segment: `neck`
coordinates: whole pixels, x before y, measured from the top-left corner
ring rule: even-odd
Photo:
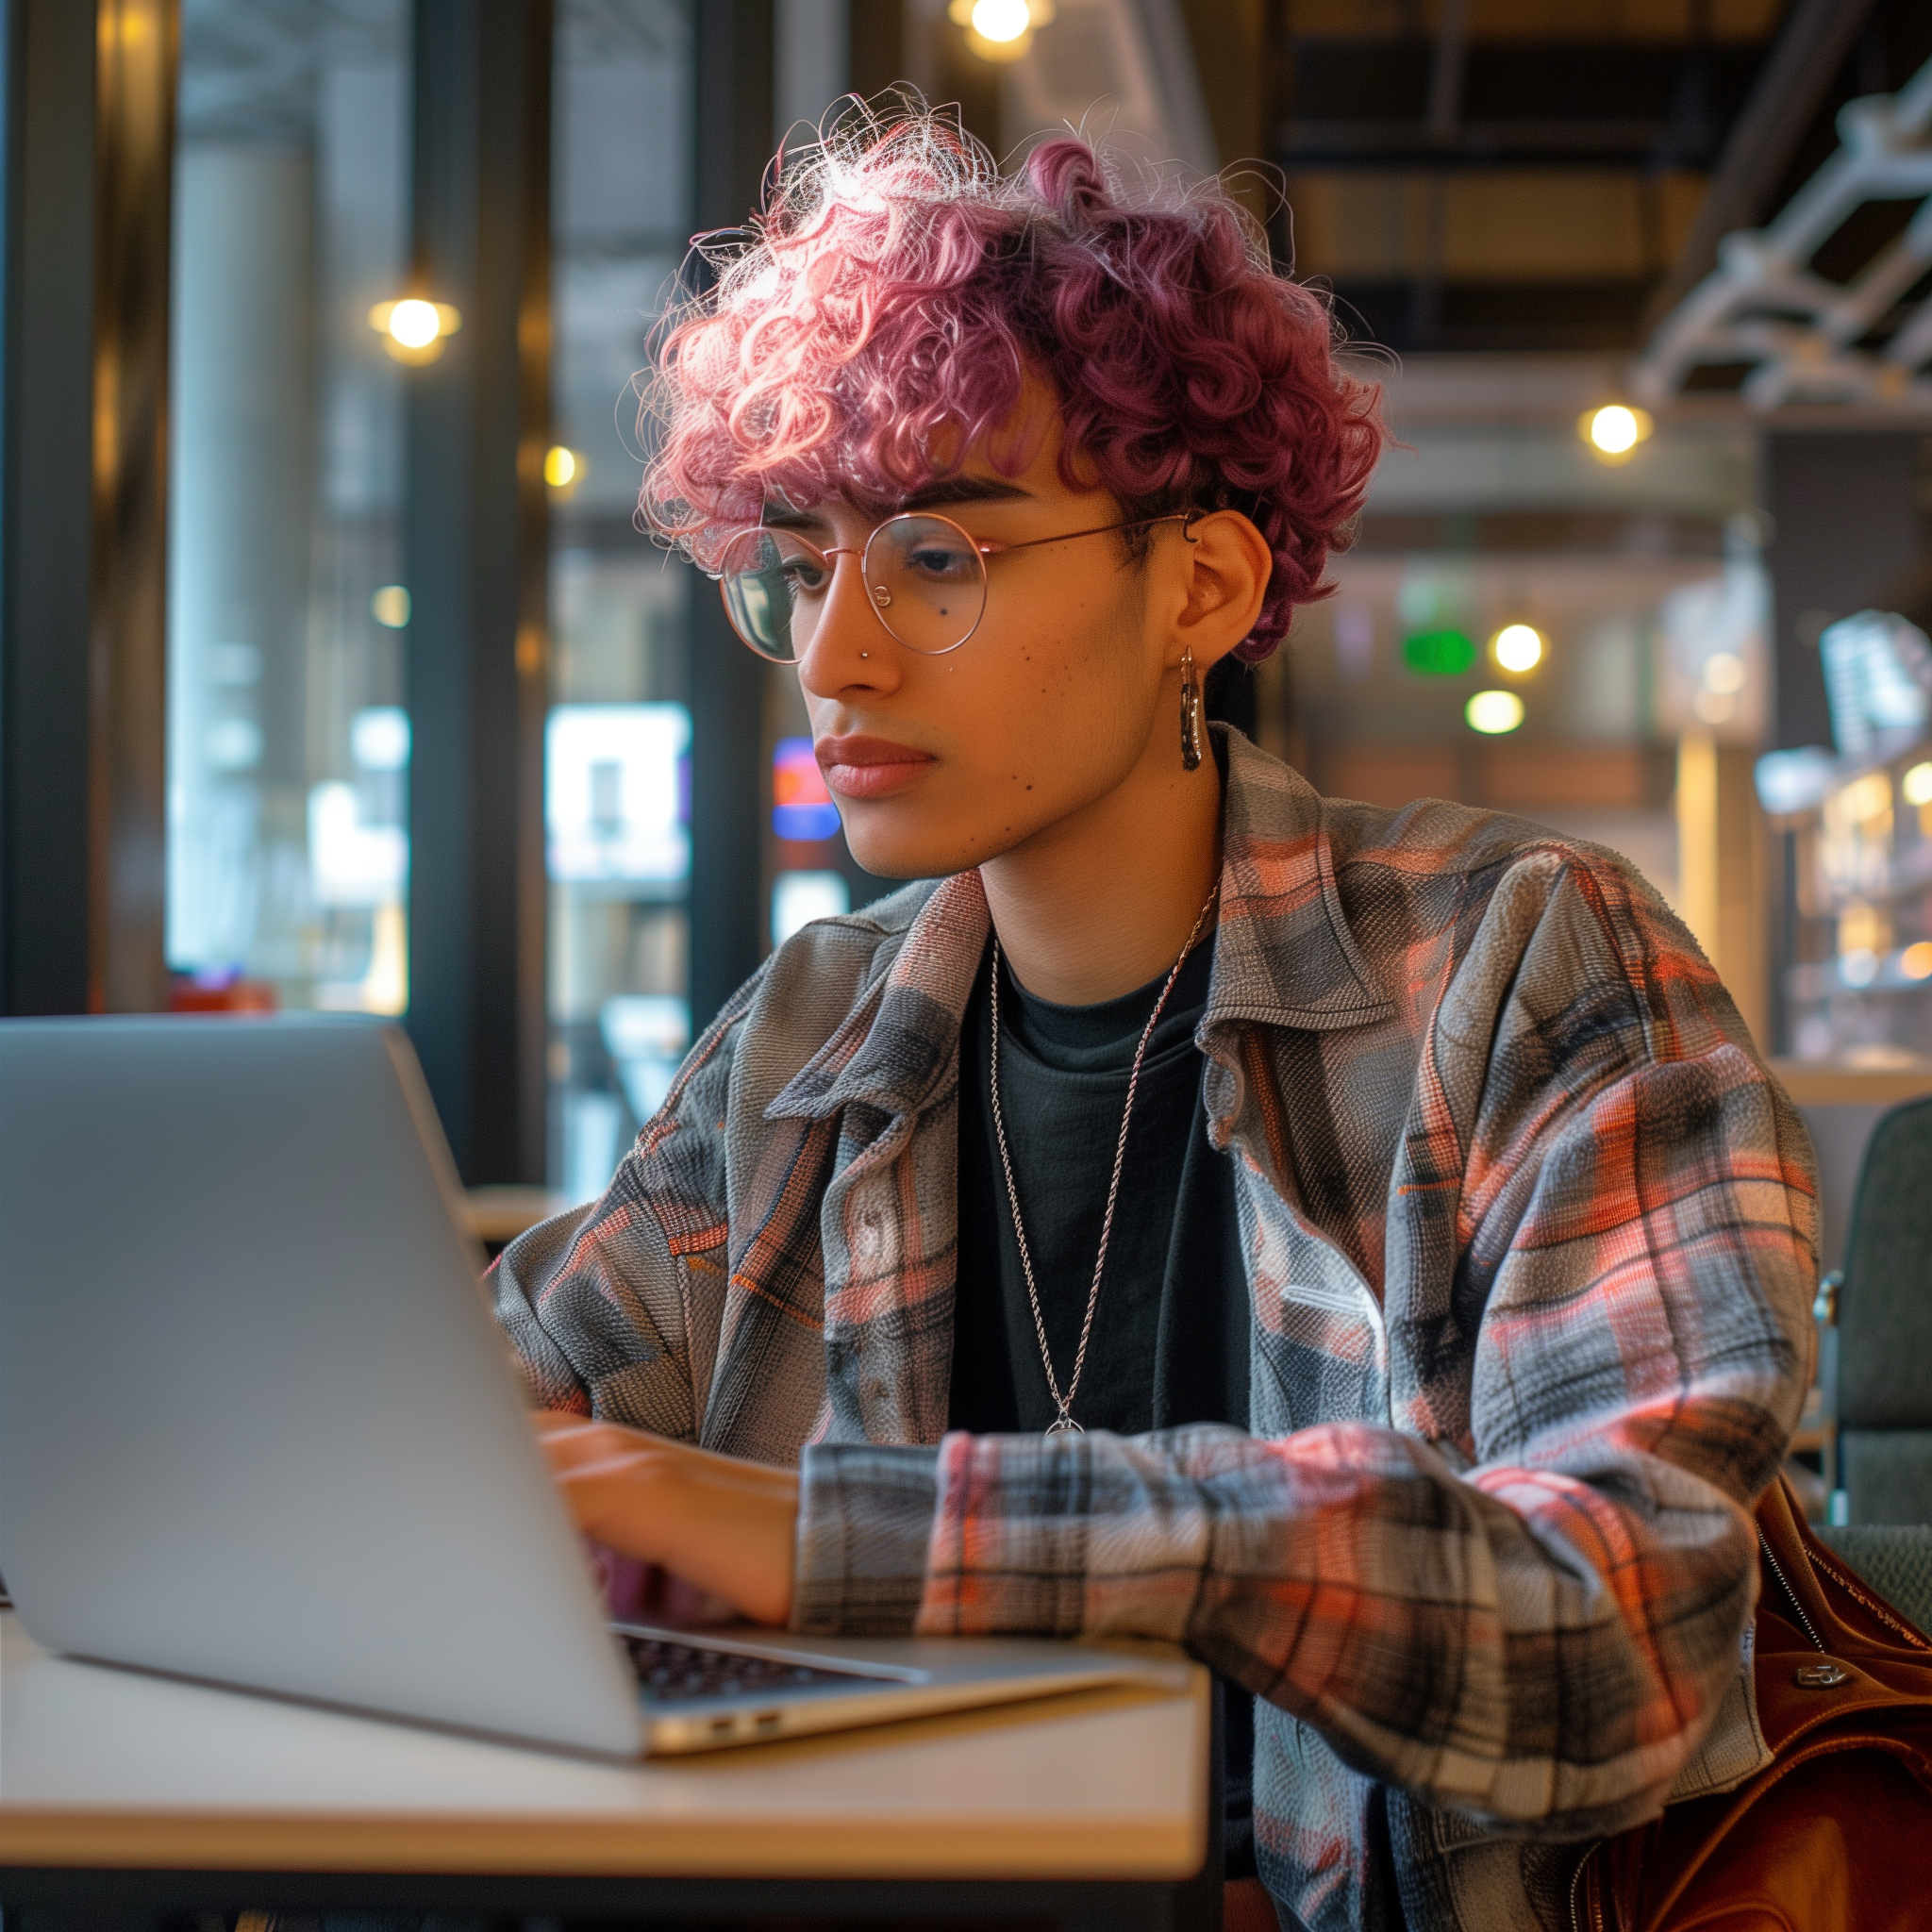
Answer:
[[[1056,1004],[1087,1005],[1121,996],[1171,969],[1220,874],[1221,782],[1216,762],[1208,756],[1192,774],[1182,770],[1176,744],[1162,743],[1144,756],[1120,787],[979,868],[996,930],[1010,969],[1027,991]]]

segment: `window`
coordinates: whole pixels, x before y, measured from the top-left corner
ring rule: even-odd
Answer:
[[[398,294],[408,259],[409,14],[404,0],[317,0],[296,8],[259,0],[184,0],[174,223],[169,651],[167,954],[186,1004],[241,1003],[250,993],[287,1005],[398,1013],[407,1006],[408,770],[411,732],[401,696],[408,594],[398,579],[403,458],[401,371],[369,321],[371,308]]]

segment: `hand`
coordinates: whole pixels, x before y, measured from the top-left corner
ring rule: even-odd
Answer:
[[[754,1621],[782,1626],[790,1617],[799,1484],[794,1472],[706,1452],[629,1427],[558,1411],[541,1411],[532,1419],[558,1482],[582,1533],[624,1555],[658,1565],[728,1602]]]

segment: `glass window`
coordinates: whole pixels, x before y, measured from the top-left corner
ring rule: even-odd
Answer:
[[[401,705],[408,594],[398,579],[403,458],[401,375],[368,316],[403,287],[408,231],[409,11],[405,0],[184,0],[174,225],[169,663],[167,950],[180,1005],[267,1004],[400,1012],[406,1008],[408,719]]]
[[[689,714],[685,675],[691,574],[649,544],[633,525],[641,470],[634,376],[647,359],[646,340],[677,273],[692,225],[690,174],[691,32],[686,9],[662,0],[562,0],[558,12],[553,202],[556,444],[545,466],[553,499],[553,706],[546,733],[546,841],[550,880],[551,1182],[576,1200],[599,1193],[641,1123],[658,1104],[688,1044]]]

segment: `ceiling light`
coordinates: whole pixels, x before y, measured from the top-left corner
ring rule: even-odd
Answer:
[[[461,316],[454,307],[412,296],[375,305],[369,312],[370,326],[385,338],[385,347],[394,359],[416,366],[439,358],[447,339],[461,327]]]
[[[1610,404],[1587,412],[1579,419],[1579,433],[1600,461],[1615,464],[1628,460],[1639,445],[1650,436],[1655,425],[1647,411],[1622,404]]]
[[[1499,690],[1479,691],[1471,697],[1465,708],[1466,721],[1472,729],[1486,735],[1499,735],[1517,729],[1524,721],[1525,710],[1522,698],[1513,691]]]
[[[947,16],[964,30],[968,48],[979,58],[995,62],[1009,62],[1023,58],[1030,48],[1034,30],[1048,24],[1056,14],[1053,0],[951,0]]]
[[[1544,652],[1543,639],[1535,628],[1525,624],[1516,623],[1504,626],[1491,641],[1491,651],[1496,662],[1505,671],[1521,675],[1533,670],[1541,659]]]

